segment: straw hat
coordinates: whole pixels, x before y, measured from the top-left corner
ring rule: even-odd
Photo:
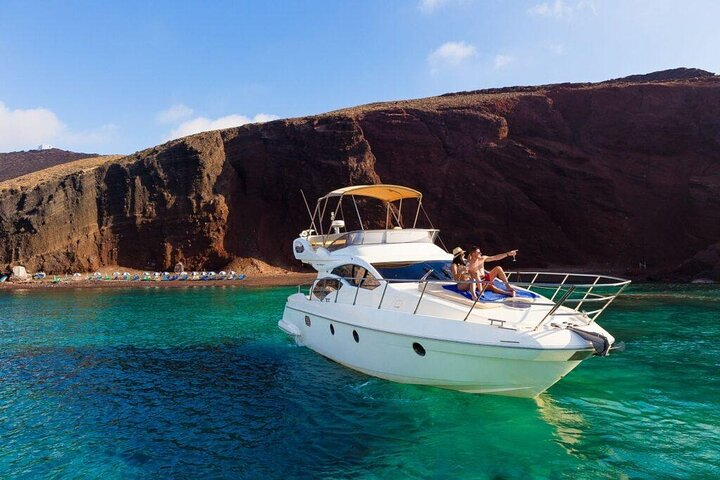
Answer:
[[[453,257],[456,257],[465,253],[465,252],[462,248],[458,246],[453,249]]]

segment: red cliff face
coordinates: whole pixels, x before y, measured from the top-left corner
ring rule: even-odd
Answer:
[[[193,269],[220,268],[238,257],[256,257],[275,265],[296,266],[290,251],[291,240],[309,224],[300,189],[312,200],[330,190],[351,184],[383,182],[403,184],[422,190],[426,208],[448,247],[478,243],[490,252],[519,248],[518,266],[568,268],[607,271],[659,278],[720,278],[720,77],[709,76],[678,80],[645,78],[579,85],[560,85],[462,93],[419,100],[368,105],[312,117],[278,121],[195,135],[91,168],[33,183],[0,183],[0,262],[50,271],[88,270],[114,263],[142,269],[168,269],[178,260]]]

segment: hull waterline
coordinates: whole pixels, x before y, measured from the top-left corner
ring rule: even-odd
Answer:
[[[553,350],[530,349],[455,342],[378,331],[286,308],[285,316],[279,323],[279,328],[294,337],[296,342],[346,367],[368,375],[400,383],[430,386],[464,392],[534,398],[561,379],[592,354],[592,350],[585,348],[574,350],[563,349]],[[308,326],[305,317],[310,318]]]

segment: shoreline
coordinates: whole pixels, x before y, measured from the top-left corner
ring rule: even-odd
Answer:
[[[79,280],[65,279],[61,282],[53,283],[52,279],[34,280],[27,280],[18,282],[8,281],[0,283],[0,291],[50,289],[86,289],[109,288],[192,288],[215,287],[231,287],[254,288],[285,286],[295,286],[312,281],[318,273],[294,273],[266,275],[261,274],[240,280],[182,280],[164,281],[160,280],[142,281],[120,280],[104,280],[100,281],[83,279]]]
[[[19,282],[8,281],[0,283],[0,292],[20,290],[59,290],[82,289],[125,289],[193,288],[219,287],[248,288],[283,287],[293,287],[303,284],[310,283],[317,277],[317,273],[300,273],[294,272],[285,274],[260,275],[248,277],[243,280],[182,280],[164,281],[160,280],[144,281],[118,280],[105,280],[99,281],[83,279],[79,280],[68,279],[55,283],[51,280],[27,280]],[[683,285],[718,285],[718,282],[708,281],[689,281],[681,282],[653,281],[634,279],[632,284]]]

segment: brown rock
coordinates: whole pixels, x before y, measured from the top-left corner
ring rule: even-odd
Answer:
[[[522,87],[446,95],[427,99],[367,105],[311,117],[270,122],[195,135],[78,171],[54,176],[50,169],[41,181],[0,183],[0,264],[23,264],[33,271],[61,272],[87,270],[114,263],[140,269],[169,270],[178,261],[197,269],[221,270],[237,258],[255,258],[277,267],[300,267],[292,258],[290,241],[309,224],[300,189],[312,200],[330,190],[351,184],[380,182],[405,184],[423,191],[427,210],[448,246],[479,243],[489,252],[520,248],[517,266],[567,268],[623,272],[646,276],[690,279],[704,271],[720,280],[713,254],[698,255],[720,242],[720,77],[707,75],[683,79],[665,75],[592,84]]]

